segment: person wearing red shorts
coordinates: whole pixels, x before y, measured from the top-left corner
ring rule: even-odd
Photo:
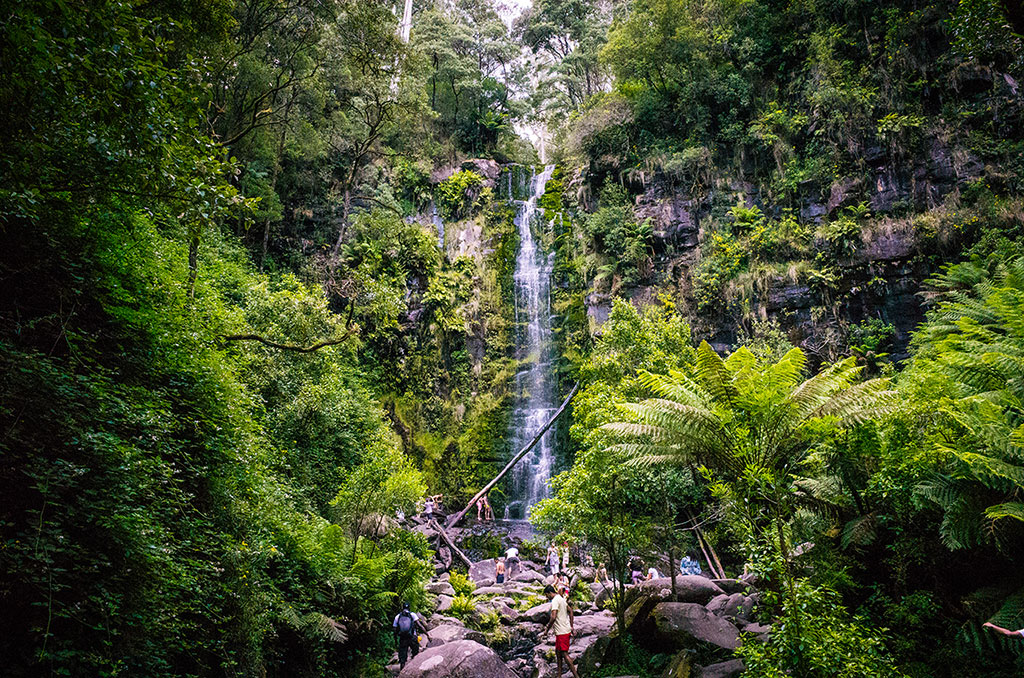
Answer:
[[[574,628],[574,617],[572,611],[564,597],[557,594],[553,586],[548,585],[543,591],[550,602],[550,615],[548,623],[544,630],[545,635],[552,629],[555,635],[555,646],[557,665],[557,676],[561,677],[563,673],[563,657],[574,678],[580,677],[569,655],[570,641]]]

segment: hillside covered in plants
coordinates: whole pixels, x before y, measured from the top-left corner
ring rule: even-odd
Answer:
[[[6,676],[460,676],[444,654],[474,645],[476,675],[555,676],[555,649],[544,632],[547,545],[566,553],[580,629],[572,655],[588,676],[1018,676],[1024,665],[1024,521],[1024,10],[1019,1],[677,0],[406,1],[218,0],[195,3],[24,0],[0,14],[0,610],[0,654]],[[400,675],[392,622],[406,601],[436,633]],[[494,566],[514,545],[524,569],[502,589]],[[669,576],[634,586],[632,571],[651,567]],[[497,521],[468,505],[484,489]],[[704,574],[676,577],[684,557]]]

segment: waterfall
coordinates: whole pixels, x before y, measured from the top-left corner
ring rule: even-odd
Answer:
[[[533,175],[528,198],[520,202],[516,220],[520,241],[515,270],[516,356],[522,366],[515,376],[517,397],[510,424],[511,452],[515,453],[533,439],[557,408],[551,346],[550,307],[550,283],[555,253],[544,253],[535,239],[532,226],[537,215],[537,202],[553,172],[554,166],[549,165],[538,175]],[[554,458],[554,431],[549,429],[535,447],[512,471],[509,502],[504,517],[512,519],[527,517],[530,506],[546,496]]]
[[[443,251],[445,246],[445,227],[437,209],[435,202],[431,199],[431,220],[437,232],[439,248]]]

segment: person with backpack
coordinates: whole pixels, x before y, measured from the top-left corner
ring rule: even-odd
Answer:
[[[393,622],[393,629],[398,641],[399,666],[404,669],[410,649],[412,657],[417,656],[419,649],[419,643],[417,635],[417,627],[422,629],[425,637],[429,638],[429,634],[421,617],[410,610],[409,602],[403,602],[402,609]]]

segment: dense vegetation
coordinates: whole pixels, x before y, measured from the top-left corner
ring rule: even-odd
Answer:
[[[731,574],[750,567],[769,585],[761,613],[783,631],[741,650],[750,676],[1012,676],[1024,669],[1024,643],[982,631],[981,622],[1024,628],[1024,183],[1024,29],[1019,2],[805,2],[537,0],[508,26],[492,1],[416,2],[410,40],[403,41],[391,2],[240,0],[192,3],[24,0],[0,16],[0,281],[0,653],[9,676],[382,676],[392,640],[384,630],[401,599],[423,604],[434,555],[423,536],[391,526],[396,509],[411,513],[425,493],[465,501],[504,461],[516,370],[512,266],[518,244],[513,208],[539,155],[512,127],[530,122],[557,166],[540,204],[549,225],[537,234],[557,255],[552,300],[563,382],[580,384],[551,497],[532,514],[541,530],[575,535],[620,574],[633,556],[676,558],[692,550]]]

